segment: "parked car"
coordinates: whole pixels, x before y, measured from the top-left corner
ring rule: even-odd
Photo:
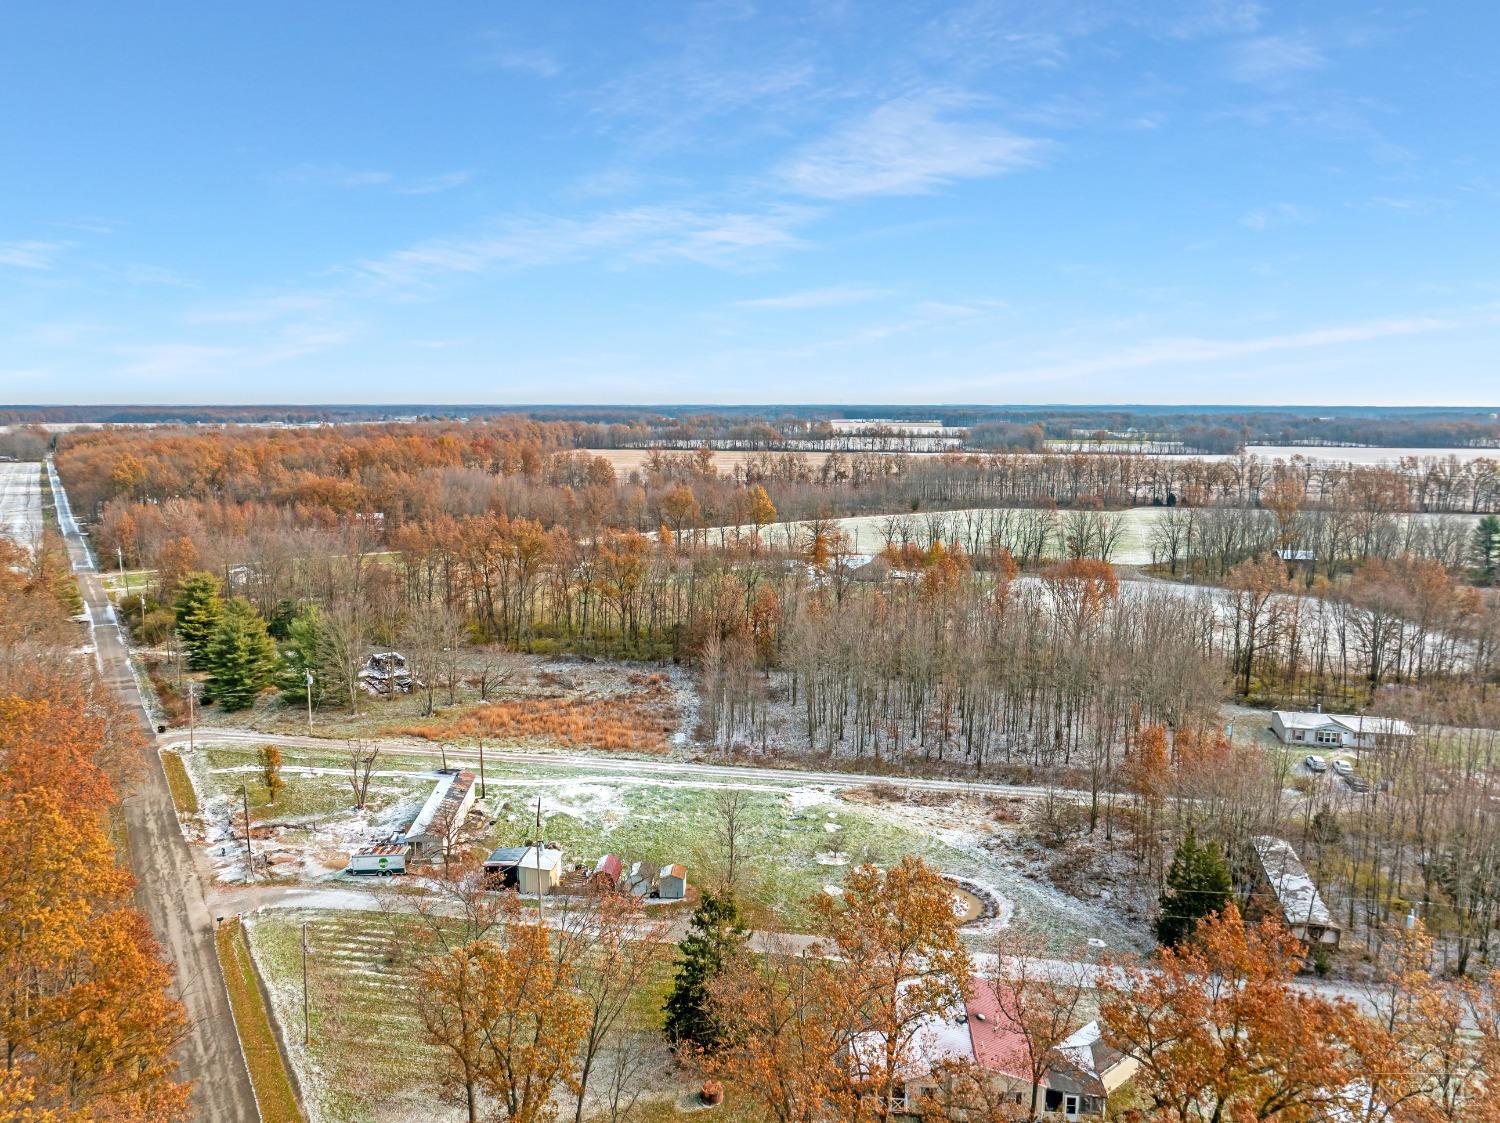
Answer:
[[[1371,789],[1369,783],[1361,777],[1350,773],[1343,776],[1344,782],[1351,790],[1361,793],[1367,792]],[[1382,782],[1382,790],[1389,790],[1389,781]]]
[[[1335,772],[1344,777],[1348,777],[1352,775],[1354,771],[1353,765],[1347,759],[1336,759],[1332,762],[1332,766]]]
[[[1324,773],[1327,769],[1327,763],[1324,757],[1317,754],[1309,754],[1305,759],[1304,764],[1308,771],[1315,773]]]

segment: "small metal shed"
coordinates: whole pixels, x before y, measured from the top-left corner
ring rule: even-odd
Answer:
[[[685,897],[687,889],[687,872],[685,866],[677,863],[662,867],[658,877],[657,894],[660,899],[679,900]]]

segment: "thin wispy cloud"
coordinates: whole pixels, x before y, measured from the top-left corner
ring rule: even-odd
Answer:
[[[408,195],[426,195],[438,193],[466,185],[474,179],[472,173],[467,171],[455,171],[400,183],[393,185],[393,189],[397,194]]]
[[[735,307],[756,309],[793,310],[822,309],[868,303],[889,296],[891,290],[879,288],[842,285],[798,291],[777,296],[735,301]]]
[[[1243,339],[1212,339],[1196,337],[1177,337],[1152,340],[1100,354],[1052,362],[998,374],[990,380],[995,382],[1034,381],[1056,381],[1160,367],[1215,363],[1280,352],[1326,348],[1443,331],[1463,326],[1465,321],[1450,317],[1383,318],[1342,325]]]
[[[1325,55],[1311,39],[1303,35],[1257,37],[1238,44],[1231,50],[1230,73],[1235,80],[1245,83],[1269,86],[1279,86],[1304,73],[1322,68],[1327,62]]]
[[[1305,208],[1289,202],[1278,202],[1256,207],[1241,217],[1241,224],[1253,230],[1262,231],[1280,227],[1307,225],[1313,220]]]
[[[64,243],[41,241],[16,241],[0,243],[0,266],[31,270],[48,270],[53,268],[57,257],[65,247]]]
[[[816,212],[807,207],[777,206],[758,211],[720,211],[677,205],[625,208],[582,219],[551,217],[501,219],[488,230],[472,236],[431,239],[381,257],[360,261],[351,268],[355,274],[392,286],[423,286],[453,275],[476,274],[495,269],[534,267],[598,258],[618,264],[683,259],[711,266],[734,267],[766,253],[800,246],[797,230],[812,220]]]
[[[351,190],[368,189],[384,189],[399,195],[422,195],[433,194],[465,185],[472,180],[472,172],[461,170],[423,176],[405,177],[386,170],[350,168],[341,166],[304,163],[274,174],[270,178],[272,182],[282,185]]]
[[[840,199],[864,196],[924,194],[959,180],[989,177],[1035,166],[1046,152],[1048,142],[1021,136],[978,114],[975,99],[944,92],[889,101],[823,139],[804,146],[777,169],[781,184],[795,193],[817,198]]]
[[[486,54],[483,61],[491,66],[543,78],[556,77],[561,71],[561,64],[551,52],[536,48],[502,47]]]
[[[118,351],[127,361],[120,371],[123,376],[146,379],[163,379],[185,377],[211,377],[223,373],[225,364],[237,354],[229,347],[173,342],[122,347]]]

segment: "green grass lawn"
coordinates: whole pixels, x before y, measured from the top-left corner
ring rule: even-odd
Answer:
[[[195,777],[204,801],[222,797],[238,806],[247,793],[254,820],[277,819],[295,821],[325,818],[351,810],[353,798],[346,761],[335,754],[283,748],[281,774],[284,784],[273,804],[263,778],[255,746],[216,745],[198,749],[194,763]],[[380,757],[369,789],[369,808],[375,814],[401,804],[420,803],[429,794],[435,781],[429,773],[438,766],[438,761],[419,758]]]
[[[197,794],[179,753],[165,750],[161,755],[162,764],[174,803],[179,814],[190,817],[197,814],[199,809]]]
[[[242,1049],[245,1056],[263,1123],[301,1123],[305,1119],[287,1073],[259,987],[243,929],[237,920],[221,925],[216,934],[217,951],[226,982]]]

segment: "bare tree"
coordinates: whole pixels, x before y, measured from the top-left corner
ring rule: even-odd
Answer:
[[[381,751],[377,743],[358,740],[351,740],[346,743],[347,762],[350,772],[349,777],[356,810],[363,810],[366,805],[371,774]]]

